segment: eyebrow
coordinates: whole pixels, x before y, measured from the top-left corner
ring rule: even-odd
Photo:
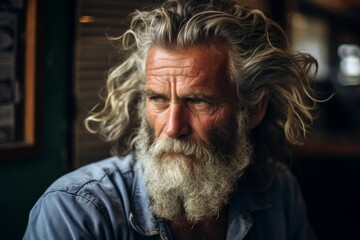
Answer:
[[[215,96],[211,96],[201,93],[198,94],[194,93],[190,93],[188,94],[187,94],[179,96],[179,99],[199,99],[210,102],[217,103],[221,103],[224,101],[222,97]],[[147,89],[142,92],[146,95],[144,96],[150,97],[154,96],[167,97],[168,99],[168,95],[154,91],[154,90]]]
[[[192,94],[186,94],[182,96],[180,97],[184,99],[185,99],[189,98],[187,99],[199,99],[209,102],[216,103],[220,103],[222,102],[222,98],[215,96],[211,96],[203,94],[199,93],[201,94],[196,94],[190,93]]]
[[[144,89],[146,90],[143,90],[143,94],[148,97],[155,96],[161,96],[165,97],[168,95],[161,93],[157,92],[153,90],[148,89]]]

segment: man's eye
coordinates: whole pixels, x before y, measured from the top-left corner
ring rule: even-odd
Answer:
[[[185,101],[189,104],[198,105],[211,105],[211,103],[210,102],[200,98],[190,98]]]
[[[188,103],[194,104],[197,105],[207,103],[201,99],[191,99],[187,101],[189,102]]]
[[[209,111],[213,108],[213,104],[211,102],[204,100],[200,98],[190,98],[192,99],[187,99],[187,105],[191,107],[200,111]]]
[[[153,96],[149,97],[149,100],[154,103],[159,104],[161,104],[166,103],[166,99],[164,97],[160,96]]]

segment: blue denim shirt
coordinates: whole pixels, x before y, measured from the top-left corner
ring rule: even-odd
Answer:
[[[140,164],[135,164],[132,155],[120,159],[114,157],[86,166],[64,176],[52,184],[38,201],[31,211],[24,239],[132,239],[158,239],[169,240],[173,239],[167,222],[152,215],[142,178],[142,172]],[[297,183],[289,172],[283,171],[276,171],[274,180],[270,187],[263,191],[253,192],[243,182],[239,182],[229,204],[228,222],[226,239],[260,239],[272,240],[305,239],[315,239],[306,219],[305,208]]]

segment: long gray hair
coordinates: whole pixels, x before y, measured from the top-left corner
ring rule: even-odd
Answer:
[[[282,158],[283,147],[289,144],[300,144],[304,141],[314,117],[313,111],[316,107],[316,102],[310,84],[309,74],[317,71],[317,61],[309,55],[291,51],[285,34],[279,26],[268,18],[260,10],[251,10],[230,1],[214,0],[168,0],[161,5],[149,11],[137,11],[132,14],[130,28],[122,36],[112,39],[120,42],[120,53],[123,57],[124,61],[109,72],[106,88],[107,92],[102,108],[95,110],[85,121],[87,127],[91,132],[100,134],[106,141],[113,142],[116,154],[125,155],[133,149],[137,134],[141,116],[138,105],[143,101],[142,90],[144,85],[145,63],[148,50],[152,45],[157,45],[167,49],[176,48],[188,48],[199,44],[212,42],[224,44],[228,50],[229,62],[229,72],[237,87],[239,106],[250,114],[254,111],[259,100],[258,89],[265,89],[268,94],[268,108],[264,121],[251,133],[256,152],[261,152],[268,157],[275,158]]]

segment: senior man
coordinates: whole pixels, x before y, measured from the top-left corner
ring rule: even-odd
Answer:
[[[268,239],[313,239],[314,235],[308,223],[303,200],[297,183],[285,165],[289,145],[302,143],[311,124],[316,101],[310,86],[311,69],[318,67],[316,61],[309,55],[291,51],[284,33],[280,27],[257,10],[251,10],[229,1],[170,0],[148,11],[136,11],[132,16],[130,28],[121,37],[112,39],[121,43],[122,63],[110,71],[107,80],[107,95],[101,108],[94,111],[86,120],[88,129],[114,144],[114,157],[91,164],[66,175],[55,182],[38,201],[31,212],[24,239]]]

